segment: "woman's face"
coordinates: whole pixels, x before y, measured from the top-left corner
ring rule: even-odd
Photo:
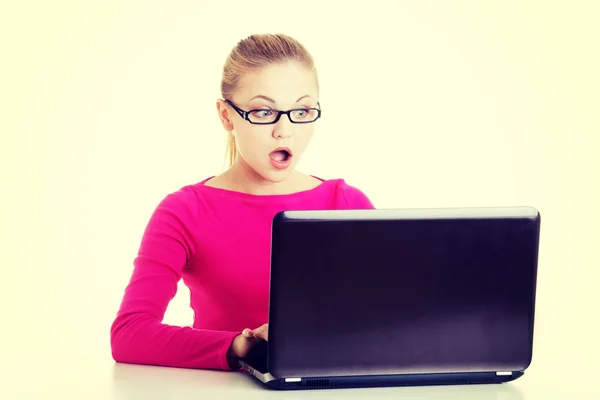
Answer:
[[[224,103],[227,117],[233,128],[238,152],[237,163],[241,163],[245,167],[249,167],[263,179],[273,182],[282,182],[291,174],[312,138],[315,123],[300,124],[291,122],[287,115],[282,115],[277,123],[266,125],[256,125],[244,120],[230,104]],[[230,100],[235,106],[245,111],[262,110],[249,116],[254,121],[265,121],[275,115],[274,110],[286,111],[292,109],[318,108],[318,89],[314,73],[298,62],[287,62],[289,63],[273,64],[255,72],[249,73],[242,78],[239,89]],[[294,112],[293,118],[300,120],[312,117],[306,111]],[[291,154],[276,152],[277,148],[286,148]],[[220,115],[223,119],[223,110]]]

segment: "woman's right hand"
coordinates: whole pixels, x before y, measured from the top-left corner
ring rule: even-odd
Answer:
[[[260,327],[253,330],[249,329],[244,329],[242,333],[234,338],[229,350],[228,355],[229,364],[233,369],[237,368],[237,359],[245,357],[253,346],[259,341],[262,340],[268,341],[268,324],[265,324]]]

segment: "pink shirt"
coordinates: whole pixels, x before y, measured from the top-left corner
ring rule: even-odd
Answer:
[[[283,210],[318,209],[355,209],[374,208],[367,196],[341,179],[326,180],[314,189],[286,195],[253,195],[205,186],[206,179],[198,183],[186,186],[164,198],[155,210],[144,232],[130,281],[125,291],[120,308],[111,328],[111,342],[113,359],[118,362],[190,368],[229,370],[225,355],[234,337],[245,328],[256,328],[268,322],[269,272],[271,221],[275,214]],[[193,327],[172,326],[162,323],[167,306],[175,295],[180,278],[189,289],[194,317]]]

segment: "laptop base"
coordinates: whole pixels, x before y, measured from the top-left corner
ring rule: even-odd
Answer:
[[[524,371],[515,371],[503,373],[491,372],[456,373],[428,374],[385,375],[355,376],[316,377],[302,378],[291,378],[286,379],[273,377],[270,373],[260,371],[243,360],[239,363],[243,369],[266,387],[277,390],[304,390],[327,389],[373,388],[380,387],[462,385],[489,384],[499,384],[509,382],[519,378],[524,375]]]

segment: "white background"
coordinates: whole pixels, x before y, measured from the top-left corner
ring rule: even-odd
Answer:
[[[524,1],[456,1],[282,2],[130,1],[78,2],[60,1],[7,4],[0,7],[2,180],[2,273],[0,297],[4,324],[0,354],[8,354],[7,370],[25,371],[34,359],[68,360],[68,354],[89,354],[105,362],[111,358],[108,332],[131,272],[141,235],[151,212],[165,194],[223,171],[226,136],[219,123],[215,105],[224,59],[237,41],[252,33],[280,32],[292,35],[306,45],[316,59],[321,87],[322,119],[299,169],[325,178],[341,178],[364,191],[379,208],[453,206],[530,205],[541,210],[542,220],[534,362],[523,385],[536,385],[572,393],[591,393],[592,369],[598,356],[598,268],[598,194],[599,78],[597,7],[595,1],[563,3]],[[191,325],[187,290],[182,286],[164,322]]]

